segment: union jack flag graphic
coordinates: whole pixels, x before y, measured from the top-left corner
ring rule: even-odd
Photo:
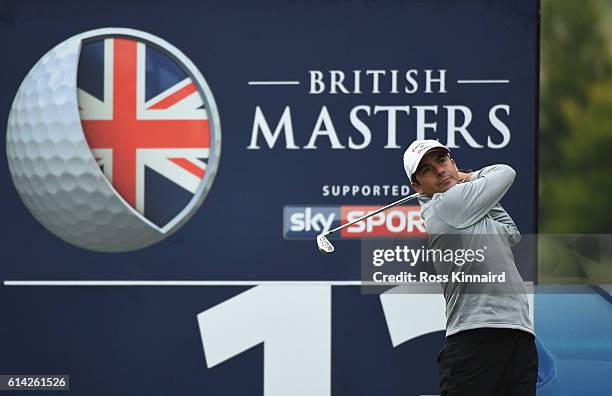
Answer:
[[[78,71],[78,100],[82,126],[89,146],[103,172],[115,189],[132,207],[159,226],[167,224],[186,206],[196,192],[205,175],[210,151],[210,133],[207,112],[201,95],[194,82],[180,66],[166,54],[154,47],[130,38],[107,38],[85,44],[82,48]]]

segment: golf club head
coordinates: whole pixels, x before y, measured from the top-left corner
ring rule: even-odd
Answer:
[[[334,251],[334,247],[329,241],[326,237],[325,235],[321,234],[316,237],[317,244],[320,251],[320,252],[325,253],[331,253]]]

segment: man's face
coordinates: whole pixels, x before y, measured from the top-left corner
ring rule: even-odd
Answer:
[[[454,161],[450,158],[446,152],[442,151],[430,151],[423,156],[414,175],[417,183],[412,182],[412,187],[418,192],[430,196],[436,193],[441,193],[446,191],[459,182],[459,177],[458,170]]]

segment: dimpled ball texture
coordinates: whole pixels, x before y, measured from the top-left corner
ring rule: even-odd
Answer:
[[[89,148],[83,132],[78,110],[76,81],[81,39],[77,35],[63,42],[44,55],[23,80],[12,105],[7,127],[7,154],[10,171],[15,186],[24,203],[36,219],[49,231],[58,237],[74,245],[95,251],[118,252],[143,248],[164,238],[164,232],[137,212],[117,194],[98,166]]]

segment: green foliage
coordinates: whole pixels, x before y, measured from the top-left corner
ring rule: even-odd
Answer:
[[[591,0],[543,0],[542,5],[541,32],[541,67],[542,71],[540,105],[540,231],[555,233],[609,233],[612,229],[612,214],[610,202],[612,186],[612,63],[608,49],[609,45],[602,33],[598,4]]]

